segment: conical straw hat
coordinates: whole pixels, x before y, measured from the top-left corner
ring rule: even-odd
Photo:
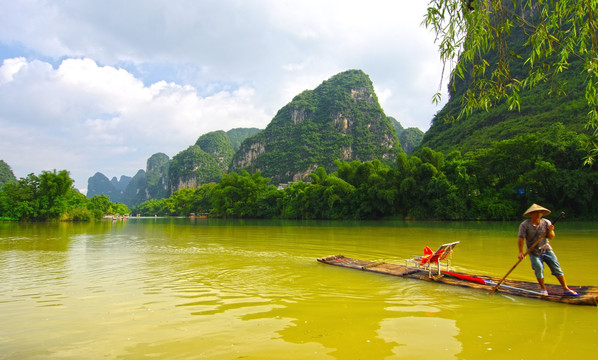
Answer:
[[[533,205],[529,207],[523,215],[527,217],[529,217],[531,213],[536,211],[540,211],[544,214],[542,215],[547,215],[551,213],[551,211],[539,205],[534,203]]]

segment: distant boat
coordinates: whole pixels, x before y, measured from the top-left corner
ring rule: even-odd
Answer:
[[[208,213],[190,213],[189,216],[191,218],[195,217],[202,218],[206,218],[208,217]]]

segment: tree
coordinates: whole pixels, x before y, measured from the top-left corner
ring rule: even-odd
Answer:
[[[35,221],[59,220],[64,221],[88,221],[94,218],[99,219],[106,213],[111,212],[125,215],[131,211],[123,204],[110,202],[107,195],[98,195],[89,199],[72,186],[74,181],[70,177],[69,172],[65,170],[54,171],[44,171],[38,176],[31,174],[13,183],[6,183],[0,189],[0,217],[14,220]]]
[[[260,171],[250,175],[246,170],[241,170],[239,174],[232,172],[231,174],[225,175],[214,189],[212,195],[213,212],[216,216],[247,218],[256,217],[258,199],[268,190],[268,183],[270,179],[262,177]]]
[[[39,177],[39,185],[36,192],[39,209],[39,215],[41,220],[52,219],[58,219],[66,210],[66,206],[65,201],[68,193],[71,188],[74,181],[71,179],[67,170],[62,170],[57,173],[55,169],[51,172],[47,171],[42,171],[42,173]]]
[[[107,214],[109,213],[109,209],[111,204],[110,199],[107,195],[102,194],[100,195],[96,195],[90,198],[89,201],[88,208],[93,211],[97,211],[98,213],[102,215]]]
[[[566,71],[574,71],[577,67],[571,66],[573,62],[579,61],[586,77],[585,97],[588,105],[588,120],[586,126],[591,132],[586,163],[592,164],[598,154],[598,42],[596,30],[598,26],[598,1],[562,0],[431,0],[423,23],[435,32],[441,58],[445,65],[455,65],[451,72],[451,79],[467,80],[468,87],[462,101],[462,109],[457,119],[467,115],[476,109],[489,110],[504,101],[511,110],[520,108],[520,91],[531,89],[540,83],[550,81],[554,91],[559,92],[564,81],[560,75]],[[524,46],[520,48],[509,47],[508,38],[515,32],[524,38]],[[523,63],[523,77],[516,76],[513,67]],[[435,101],[440,101],[440,92],[433,97]],[[491,53],[497,53],[495,57],[487,56]]]
[[[195,195],[193,199],[192,207],[195,213],[206,213],[210,212],[211,208],[212,195],[214,190],[217,186],[217,184],[212,182],[212,183],[205,184],[201,186],[195,190]]]
[[[5,183],[0,192],[0,216],[1,216],[13,219],[26,220],[35,219],[38,215],[37,209],[34,203],[35,199],[35,190],[40,180],[32,173],[25,178],[21,178],[15,183]]]

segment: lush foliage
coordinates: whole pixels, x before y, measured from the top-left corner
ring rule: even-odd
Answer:
[[[424,147],[411,155],[399,153],[395,164],[389,165],[376,160],[368,161],[336,162],[337,171],[329,173],[321,166],[311,174],[309,182],[299,181],[284,189],[277,189],[268,184],[269,180],[258,172],[251,174],[246,171],[225,175],[220,182],[204,185],[195,190],[189,189],[177,191],[171,198],[158,201],[152,200],[141,205],[133,210],[145,215],[186,215],[190,213],[210,212],[213,216],[251,218],[326,219],[372,219],[388,217],[419,219],[443,219],[447,220],[486,219],[499,220],[520,218],[522,213],[533,201],[553,209],[566,211],[569,217],[592,218],[598,209],[598,170],[581,166],[578,160],[584,152],[585,137],[568,130],[561,124],[554,124],[548,131],[521,135],[495,143],[490,147],[462,154],[456,150],[446,155]]]
[[[586,117],[586,126],[591,132],[587,162],[592,163],[598,154],[598,42],[596,30],[598,26],[598,2],[573,0],[466,0],[431,0],[424,23],[436,33],[441,57],[445,64],[455,65],[451,73],[452,80],[460,79],[468,85],[464,88],[456,118],[461,119],[480,109],[486,111],[498,105],[504,106],[508,109],[519,109],[530,100],[521,98],[522,92],[533,89],[539,85],[549,86],[549,90],[540,92],[542,97],[552,94],[566,95],[563,87],[570,79],[562,74],[567,72],[583,77],[585,105],[581,109]],[[513,41],[513,37],[519,37],[519,41]]]
[[[185,188],[175,191],[170,197],[162,199],[152,199],[144,202],[134,207],[131,213],[138,214],[142,214],[148,216],[185,216],[194,213],[208,213],[212,208],[211,200],[213,191],[216,186],[216,183],[207,183],[195,189],[189,188]]]
[[[72,220],[76,221],[100,218],[105,214],[129,214],[129,209],[124,205],[110,202],[107,195],[98,195],[89,199],[72,187],[73,181],[66,170],[58,172],[54,171],[44,171],[38,176],[31,174],[14,182],[4,184],[0,192],[0,217],[7,219],[33,221],[62,220]]]
[[[242,170],[240,175],[234,172],[228,175],[225,175],[218,185],[214,189],[212,197],[212,213],[218,216],[235,217],[256,217],[259,213],[259,208],[258,203],[263,194],[269,189],[268,185],[269,179],[262,177],[260,171],[250,175],[246,170]]]

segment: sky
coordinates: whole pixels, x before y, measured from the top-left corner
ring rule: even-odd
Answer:
[[[198,137],[208,132],[243,127],[265,128],[278,111],[302,91],[314,88],[334,75],[349,69],[360,69],[370,76],[384,112],[398,120],[404,128],[415,127],[427,132],[433,117],[447,100],[440,59],[433,34],[421,24],[427,8],[427,1],[281,0],[0,0],[0,158],[10,166],[17,178],[52,170],[68,170],[78,189],[86,191],[88,179],[98,171],[109,177],[134,176],[153,154],[161,152],[171,157],[195,143]],[[439,104],[432,104],[432,96],[440,90],[444,100]]]

